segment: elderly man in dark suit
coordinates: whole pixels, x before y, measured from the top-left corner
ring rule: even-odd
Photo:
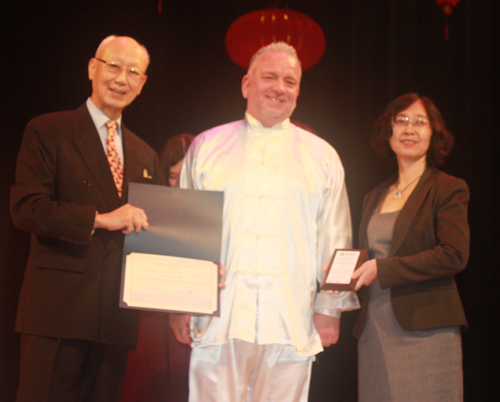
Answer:
[[[139,95],[145,83],[149,57],[146,49],[132,38],[111,36],[103,41],[88,66],[89,78],[92,82],[92,96],[77,110],[47,114],[33,119],[27,125],[17,162],[16,181],[11,190],[11,215],[18,227],[31,233],[31,248],[21,293],[16,328],[21,334],[21,372],[17,401],[111,401],[119,399],[129,349],[135,345],[138,326],[138,311],[118,308],[122,250],[124,234],[149,228],[145,211],[126,203],[128,182],[156,182],[159,171],[156,152],[121,124],[122,111]]]

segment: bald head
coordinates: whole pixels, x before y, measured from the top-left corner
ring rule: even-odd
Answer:
[[[250,61],[248,70],[246,74],[251,74],[257,60],[262,54],[269,51],[282,52],[286,53],[293,57],[297,62],[301,73],[301,64],[296,51],[294,47],[282,41],[277,42],[273,42],[267,45],[260,48],[252,57]]]
[[[124,42],[128,41],[135,42],[143,51],[147,61],[147,65],[149,65],[150,59],[149,53],[148,52],[144,45],[143,45],[139,43],[134,39],[130,37],[122,36],[111,35],[107,37],[100,43],[100,44],[97,49],[95,55],[96,58],[101,58],[102,53],[107,45],[114,41]]]

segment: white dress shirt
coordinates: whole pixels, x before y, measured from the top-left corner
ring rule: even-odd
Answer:
[[[350,248],[352,239],[350,212],[344,180],[344,171],[337,153],[328,143],[316,136],[291,124],[288,119],[270,128],[263,127],[261,123],[247,113],[245,119],[211,129],[196,137],[185,158],[180,177],[180,187],[190,189],[224,191],[224,198],[221,261],[227,268],[226,289],[221,292],[221,317],[193,317],[194,347],[200,347],[224,344],[232,338],[259,344],[293,344],[300,356],[313,356],[322,350],[320,338],[314,327],[312,318],[315,311],[338,317],[342,311],[360,308],[354,292],[343,292],[337,295],[316,292],[322,276],[322,267],[329,262],[335,248]]]

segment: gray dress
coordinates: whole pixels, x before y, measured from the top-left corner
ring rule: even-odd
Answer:
[[[390,289],[381,289],[379,282],[375,281],[370,287],[366,326],[358,342],[359,386],[359,402],[412,402],[430,402],[463,401],[463,391],[461,338],[458,326],[417,331],[406,331],[399,326],[393,314],[390,296]],[[399,211],[381,214],[376,211],[371,218],[367,230],[370,258],[388,258],[393,230]]]

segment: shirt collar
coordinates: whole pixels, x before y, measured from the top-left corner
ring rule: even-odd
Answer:
[[[245,120],[247,125],[252,128],[260,131],[269,130],[284,131],[288,130],[290,122],[290,119],[288,118],[276,124],[270,128],[264,127],[260,121],[255,118],[247,111],[246,113],[245,111]]]
[[[98,129],[104,126],[107,122],[111,120],[107,115],[94,104],[90,97],[86,101],[87,108],[96,128]],[[121,127],[121,122],[122,116],[120,116],[116,121],[118,127]]]

